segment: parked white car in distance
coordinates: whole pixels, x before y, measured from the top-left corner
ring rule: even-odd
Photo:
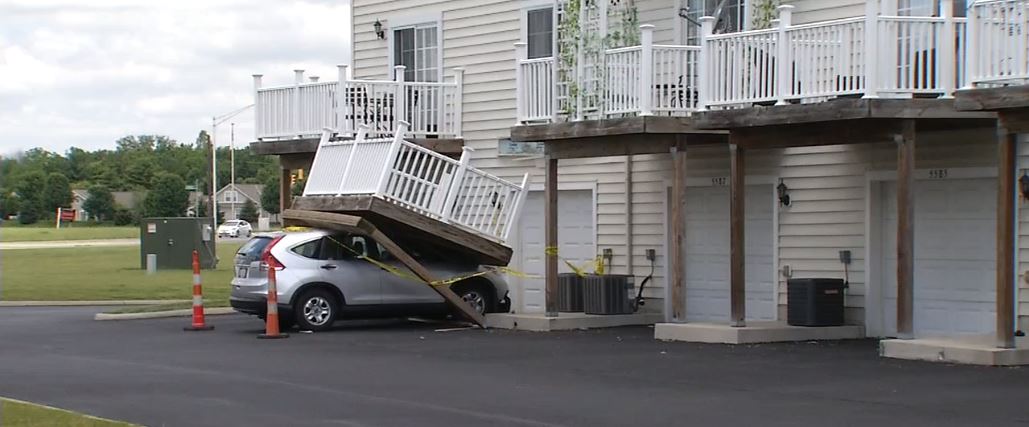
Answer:
[[[247,221],[241,220],[229,220],[220,225],[217,230],[218,237],[250,237],[253,231],[251,226]]]

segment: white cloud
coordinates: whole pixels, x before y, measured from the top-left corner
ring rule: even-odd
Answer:
[[[60,152],[72,146],[91,149],[113,147],[115,140],[129,133],[163,133],[183,142],[192,142],[200,129],[210,129],[210,118],[253,102],[251,73],[265,74],[265,85],[291,82],[293,68],[303,68],[328,80],[335,78],[335,65],[349,59],[349,6],[347,0],[295,1],[267,0],[180,0],[142,2],[125,0],[0,0],[0,154],[39,146]],[[252,114],[246,113],[235,118],[237,143],[249,142],[253,134]],[[219,128],[218,141],[229,141],[229,124]]]

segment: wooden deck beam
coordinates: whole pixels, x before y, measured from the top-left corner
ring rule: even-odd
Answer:
[[[464,301],[447,286],[438,286],[431,284],[437,280],[430,272],[374,224],[365,218],[358,216],[334,213],[296,210],[291,209],[283,211],[283,218],[292,222],[318,228],[338,230],[346,232],[367,235],[380,244],[392,255],[436,292],[443,297],[445,301],[455,308],[467,318],[481,327],[485,327],[485,318]]]
[[[729,148],[730,158],[730,287],[731,325],[735,327],[745,327],[746,311],[745,240],[745,149],[730,142]]]
[[[557,299],[559,294],[558,277],[558,182],[558,159],[547,157],[545,161],[545,246],[545,314],[549,317],[557,317],[559,308]]]
[[[902,125],[903,131],[896,135],[898,153],[897,172],[897,273],[897,329],[898,337],[904,339],[913,339],[914,277],[914,182],[916,129],[914,120],[905,120]]]
[[[511,128],[511,141],[548,142],[552,141],[617,136],[668,135],[699,134],[726,135],[723,130],[699,129],[695,126],[693,117],[643,116],[631,117],[529,125],[522,125]]]
[[[1016,134],[999,125],[997,129],[998,146],[998,182],[996,238],[996,339],[996,346],[1002,348],[1015,348],[1014,326],[1016,307],[1014,289],[1016,285],[1014,273],[1017,255],[1015,248],[1015,224],[1016,196],[1015,192],[1017,144]]]
[[[981,88],[960,90],[955,93],[955,108],[959,110],[974,111],[992,111],[1008,109],[1029,108],[1029,85],[1015,85],[992,88]]]
[[[698,129],[727,129],[732,130],[751,127],[778,126],[867,119],[907,119],[948,121],[993,119],[997,116],[993,112],[975,111],[960,111],[955,109],[953,100],[943,99],[858,99],[842,98],[819,103],[805,104],[794,104],[726,110],[711,111],[695,115],[692,125]]]
[[[672,245],[671,252],[671,274],[672,320],[676,322],[686,322],[685,303],[685,294],[684,290],[686,273],[685,268],[685,202],[686,180],[687,175],[686,148],[671,147],[671,154],[673,165],[673,187],[671,213],[672,230],[671,241]]]

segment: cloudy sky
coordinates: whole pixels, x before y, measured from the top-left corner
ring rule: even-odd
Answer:
[[[0,0],[0,155],[40,146],[60,153],[72,146],[89,149],[113,148],[115,139],[128,134],[165,134],[181,142],[192,142],[201,129],[210,129],[211,118],[253,103],[251,74],[264,74],[265,85],[292,83],[294,68],[334,81],[336,64],[349,61],[349,0]],[[234,118],[237,144],[253,140],[252,116],[249,111]],[[218,127],[218,145],[229,142],[229,122]]]

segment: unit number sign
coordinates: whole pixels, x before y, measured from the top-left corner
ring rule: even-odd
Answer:
[[[948,169],[944,168],[939,169],[931,169],[927,172],[930,179],[944,179],[948,177]]]

